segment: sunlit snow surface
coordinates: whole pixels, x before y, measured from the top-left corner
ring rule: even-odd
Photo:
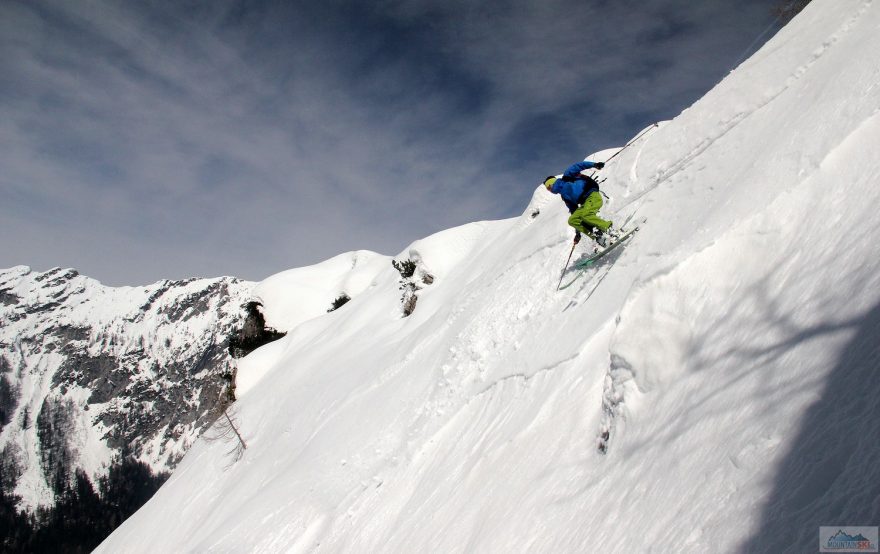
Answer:
[[[386,257],[357,252],[327,261],[340,267],[306,283],[331,300],[351,275],[353,301],[333,313],[318,313],[294,278],[277,275],[260,285],[269,315],[290,334],[244,360],[238,378],[248,383],[237,404],[237,419],[249,448],[234,464],[227,444],[198,442],[156,496],[102,545],[101,552],[815,552],[819,525],[877,525],[880,521],[880,353],[880,155],[880,7],[861,0],[815,1],[800,16],[694,106],[647,135],[605,167],[606,212],[618,222],[631,215],[647,219],[634,239],[567,290],[555,292],[572,237],[562,202],[539,187],[520,218],[467,225],[416,242],[395,259],[416,258],[436,279],[422,289],[415,314],[401,318],[399,276]],[[598,449],[607,430],[607,453]]]

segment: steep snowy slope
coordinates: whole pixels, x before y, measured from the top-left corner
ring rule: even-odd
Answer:
[[[230,463],[225,444],[197,442],[159,493],[105,542],[98,551],[347,552],[657,552],[815,551],[819,525],[876,525],[880,520],[880,378],[880,214],[880,160],[873,151],[880,140],[880,31],[880,11],[870,0],[818,0],[694,106],[647,135],[606,167],[607,212],[618,222],[630,216],[647,219],[633,241],[567,290],[554,291],[572,236],[561,201],[539,187],[521,218],[476,223],[417,242],[395,259],[412,259],[433,282],[421,284],[416,311],[401,318],[400,275],[389,266],[375,274],[360,295],[337,311],[298,322],[284,339],[255,352],[239,369],[254,376],[237,405],[237,418],[248,447],[241,461]]]

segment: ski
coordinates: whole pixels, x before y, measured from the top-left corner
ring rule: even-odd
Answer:
[[[571,268],[579,270],[572,280],[565,284],[560,286],[558,290],[562,290],[574,284],[585,272],[588,268],[600,259],[615,249],[640,229],[636,226],[623,234],[614,242],[604,249],[598,251],[592,255],[585,259],[574,263]]]
[[[597,260],[603,257],[608,253],[617,248],[620,244],[639,230],[639,227],[635,227],[619,236],[617,240],[605,248],[598,251],[586,259],[573,263],[573,268],[585,268],[587,267]]]

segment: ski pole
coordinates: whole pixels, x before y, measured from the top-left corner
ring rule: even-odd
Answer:
[[[565,273],[565,269],[567,268],[571,258],[573,254],[573,251],[578,243],[573,241],[572,247],[564,267],[561,273],[560,279],[556,290],[558,291]]]
[[[641,133],[633,139],[617,152],[610,157],[605,161],[606,164],[611,160],[637,141],[643,136],[655,128],[660,124],[654,123],[653,125],[646,129]]]

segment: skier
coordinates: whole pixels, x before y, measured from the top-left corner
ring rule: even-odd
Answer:
[[[576,231],[573,244],[578,244],[582,233],[590,237],[600,246],[604,248],[617,239],[618,235],[616,231],[611,230],[613,223],[598,217],[598,211],[604,205],[597,181],[580,173],[585,170],[590,169],[601,170],[604,166],[603,162],[582,161],[574,164],[567,168],[562,177],[548,176],[544,181],[544,185],[550,192],[560,195],[571,213],[568,222]]]

